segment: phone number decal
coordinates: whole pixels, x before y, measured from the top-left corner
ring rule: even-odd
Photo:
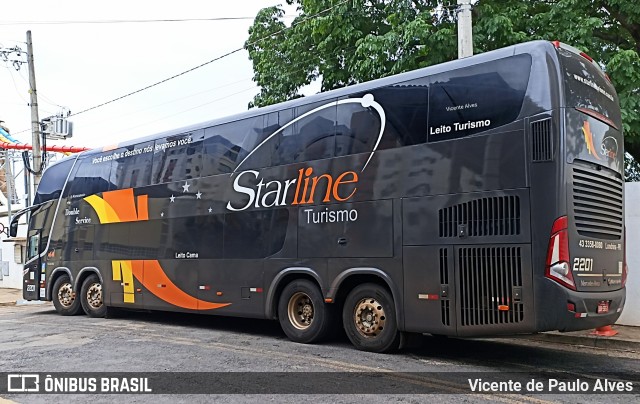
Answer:
[[[586,240],[582,239],[580,240],[579,241],[579,247],[585,248],[598,249],[603,249],[604,247],[603,243],[602,241],[590,240]]]

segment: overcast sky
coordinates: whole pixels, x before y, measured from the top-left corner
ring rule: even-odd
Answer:
[[[113,0],[102,2],[82,0],[25,0],[13,2],[0,14],[0,48],[19,47],[26,51],[26,30],[32,31],[40,119],[56,114],[64,107],[76,113],[167,78],[242,47],[248,36],[248,29],[259,9],[286,2],[281,0],[202,1],[192,0],[169,1],[165,0]],[[111,104],[71,118],[74,124],[74,136],[66,141],[52,141],[56,144],[96,147],[188,125],[244,111],[248,103],[258,91],[251,79],[253,72],[245,50],[163,84]],[[13,136],[22,142],[31,143],[27,64],[17,72],[10,63],[0,62],[0,117],[10,129]],[[42,24],[46,22],[218,18],[222,17],[252,17],[243,20],[127,23],[68,23]]]

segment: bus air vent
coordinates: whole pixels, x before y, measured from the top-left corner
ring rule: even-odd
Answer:
[[[460,306],[460,326],[496,325],[522,322],[524,318],[524,307],[520,296],[514,296],[514,290],[520,291],[522,286],[522,256],[520,247],[475,247],[471,248],[462,248],[458,250]]]
[[[449,281],[448,266],[448,254],[446,248],[440,248],[439,252],[440,260],[440,278],[441,286],[448,286]],[[441,301],[441,316],[443,325],[450,326],[450,301],[448,297],[444,297],[441,292],[440,303]]]
[[[584,167],[573,166],[573,201],[574,219],[577,231],[582,236],[595,238],[616,240],[622,238],[623,228],[623,180],[615,176],[607,175],[606,168],[598,171]]]
[[[439,237],[459,237],[459,229],[464,228],[464,237],[504,236],[519,235],[521,231],[520,202],[518,196],[514,195],[490,197],[476,199],[444,208],[439,210]]]
[[[541,162],[553,160],[553,145],[551,133],[551,118],[545,119],[531,123],[532,157],[532,162]]]

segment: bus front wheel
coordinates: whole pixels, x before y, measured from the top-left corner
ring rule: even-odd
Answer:
[[[81,305],[77,295],[73,288],[73,286],[68,275],[63,275],[56,279],[53,288],[53,294],[52,298],[55,309],[60,314],[66,316],[70,316],[78,314],[81,309]]]
[[[346,298],[343,310],[343,326],[348,337],[354,346],[360,350],[374,352],[388,352],[398,349],[401,341],[401,336],[398,330],[394,303],[391,293],[385,288],[377,284],[370,283],[360,285],[353,289]]]
[[[285,287],[280,296],[278,307],[278,316],[280,324],[284,332],[292,341],[302,343],[313,343],[321,340],[326,336],[331,326],[331,311],[324,302],[322,294],[319,288],[309,280],[299,279],[290,283]]]
[[[104,305],[102,287],[99,277],[95,273],[86,278],[82,285],[80,297],[82,307],[85,313],[90,317],[99,318],[105,317],[106,313],[106,306]]]

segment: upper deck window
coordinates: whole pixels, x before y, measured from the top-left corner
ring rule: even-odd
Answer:
[[[296,121],[291,121],[291,115],[279,120],[279,126],[283,131],[272,138],[269,143],[272,149],[272,166],[329,158],[334,156],[336,123],[336,108],[335,101],[327,101],[300,106],[296,110]]]
[[[123,148],[117,150],[119,157],[113,160],[111,174],[111,181],[117,189],[141,187],[150,185],[152,163],[154,142],[145,142]]]
[[[49,167],[44,173],[41,181],[38,187],[34,201],[34,205],[38,205],[47,201],[59,198],[70,171],[76,158],[69,158]]]
[[[110,181],[112,161],[111,155],[108,151],[104,153],[87,155],[80,158],[72,175],[69,179],[69,184],[65,189],[64,196],[71,196],[72,199],[88,196],[109,190],[113,186]]]
[[[155,143],[153,157],[152,180],[152,184],[158,184],[200,177],[203,165],[202,146],[204,135],[204,130],[196,130],[196,131],[160,138]]]
[[[481,132],[507,124],[517,119],[522,108],[531,69],[531,55],[523,54],[440,74],[433,77],[429,92],[429,100],[428,135],[429,141],[436,141],[459,138]]]

